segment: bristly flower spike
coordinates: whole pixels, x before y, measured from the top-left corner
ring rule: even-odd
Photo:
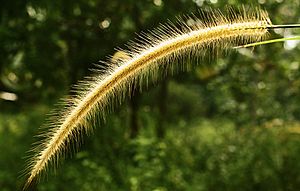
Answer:
[[[202,12],[202,20],[192,15],[187,21],[179,21],[179,25],[170,23],[163,25],[147,34],[142,33],[137,41],[129,44],[127,50],[121,50],[121,53],[103,63],[107,66],[105,69],[98,69],[93,76],[88,78],[83,82],[79,83],[76,89],[77,95],[70,98],[63,102],[65,106],[61,111],[57,112],[52,120],[51,129],[48,133],[44,134],[45,139],[37,148],[28,168],[28,177],[25,188],[32,184],[47,167],[51,163],[57,164],[60,157],[66,153],[69,143],[79,143],[79,139],[83,131],[89,132],[93,126],[91,122],[96,114],[101,116],[105,120],[105,115],[111,111],[110,107],[121,104],[134,88],[150,81],[155,81],[169,72],[172,72],[175,65],[179,66],[181,60],[187,57],[204,57],[206,50],[208,55],[213,50],[229,50],[233,47],[243,43],[259,42],[267,36],[269,27],[277,27],[271,23],[266,11],[257,9],[252,11],[242,9],[239,11],[234,11],[230,8],[228,16],[224,16],[220,11],[216,11]]]

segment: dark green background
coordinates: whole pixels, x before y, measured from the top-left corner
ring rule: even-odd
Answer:
[[[299,70],[300,48],[295,40],[293,46],[289,43],[272,44],[245,50],[234,51],[221,55],[216,59],[204,59],[199,63],[187,63],[196,66],[189,71],[172,76],[151,86],[141,94],[136,91],[132,100],[128,100],[116,109],[108,118],[106,123],[95,126],[94,131],[90,136],[84,136],[83,144],[79,151],[63,160],[55,172],[50,168],[34,190],[130,190],[134,191],[199,190],[245,190],[277,191],[300,190],[300,74]],[[88,69],[95,68],[94,64],[115,52],[115,47],[125,48],[124,44],[129,40],[135,38],[137,33],[151,29],[168,20],[175,21],[176,16],[197,12],[199,8],[210,7],[224,9],[226,5],[238,6],[250,2],[233,0],[228,1],[156,0],[80,0],[76,1],[30,0],[1,1],[0,12],[0,180],[0,191],[20,190],[25,181],[22,171],[25,169],[31,145],[40,139],[35,137],[41,131],[39,127],[46,122],[46,115],[55,108],[60,98],[70,94],[70,86],[91,73]],[[251,1],[252,5],[260,5],[269,12],[270,17],[274,24],[300,23],[300,2],[296,0],[260,0],[259,2]],[[300,34],[298,29],[270,31],[270,38]],[[3,99],[4,91],[16,94],[18,100],[10,101]],[[103,28],[103,21],[110,23],[108,28]]]

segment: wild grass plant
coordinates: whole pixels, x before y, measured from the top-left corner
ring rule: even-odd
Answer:
[[[217,10],[212,10],[199,12],[199,16],[193,15],[178,19],[178,23],[168,23],[148,33],[143,33],[133,42],[129,42],[127,50],[118,50],[117,54],[101,64],[91,77],[87,77],[85,81],[81,82],[73,88],[77,94],[66,99],[61,103],[64,107],[62,110],[54,111],[49,123],[47,126],[51,128],[48,132],[42,134],[43,139],[39,145],[33,149],[35,153],[28,167],[28,178],[25,187],[26,188],[36,181],[40,174],[52,163],[56,165],[61,157],[67,152],[70,144],[78,146],[83,132],[90,132],[93,127],[95,115],[99,115],[104,121],[107,114],[109,114],[115,106],[121,104],[130,92],[136,89],[142,90],[142,87],[147,86],[151,82],[155,82],[169,74],[175,73],[178,69],[183,70],[187,67],[183,62],[188,59],[200,59],[205,56],[212,56],[219,53],[231,50],[235,47],[250,43],[256,43],[266,39],[269,30],[277,26],[272,24],[266,11],[259,9],[244,10],[245,8],[237,10],[229,8],[225,14]]]

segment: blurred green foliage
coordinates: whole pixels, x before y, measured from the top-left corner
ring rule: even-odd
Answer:
[[[63,162],[55,172],[49,170],[42,181],[36,186],[35,190],[151,190],[155,191],[176,190],[254,190],[287,191],[298,190],[300,186],[300,101],[299,97],[300,89],[300,45],[296,41],[263,46],[253,49],[241,49],[212,61],[205,59],[188,72],[169,77],[163,82],[156,84],[132,99],[138,100],[136,118],[139,129],[137,137],[130,139],[132,106],[126,102],[110,116],[105,124],[99,123],[91,136],[85,136],[80,150]],[[40,139],[33,137],[41,132],[39,127],[45,123],[46,115],[54,108],[60,97],[69,94],[71,85],[91,73],[88,69],[100,60],[105,60],[106,56],[114,53],[114,47],[125,48],[124,43],[135,37],[135,33],[153,28],[170,19],[175,22],[175,16],[195,12],[200,8],[211,7],[223,9],[227,5],[238,6],[249,1],[185,0],[116,0],[54,1],[46,0],[32,1],[17,0],[2,2],[0,8],[0,186],[0,190],[20,190],[25,179],[22,175],[31,145]],[[251,2],[255,5],[259,4],[268,11],[271,19],[275,24],[300,23],[300,2],[296,0],[259,0]],[[289,29],[270,32],[270,38],[300,34],[299,29]],[[164,136],[157,136],[157,127],[163,127],[165,132]]]

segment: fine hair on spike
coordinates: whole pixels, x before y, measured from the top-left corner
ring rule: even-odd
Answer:
[[[268,27],[272,26],[271,22],[266,11],[259,9],[246,10],[243,8],[237,10],[229,8],[226,15],[217,10],[199,11],[199,15],[191,15],[178,20],[176,24],[170,22],[148,33],[143,33],[133,42],[129,42],[127,50],[120,50],[105,62],[101,63],[102,67],[95,69],[93,75],[84,81],[79,83],[75,88],[76,95],[69,98],[63,101],[64,108],[60,111],[56,111],[50,122],[47,126],[51,128],[47,133],[43,134],[44,140],[32,151],[36,152],[30,161],[27,172],[28,179],[24,187],[25,189],[33,183],[48,168],[49,164],[57,164],[59,159],[65,156],[67,151],[68,145],[79,145],[82,133],[92,131],[94,115],[99,115],[104,120],[106,115],[110,112],[114,105],[120,105],[133,89],[147,85],[149,81],[154,82],[163,77],[168,73],[172,73],[174,69],[174,65],[178,65],[178,68],[185,69],[184,60],[190,58],[200,58],[204,56],[205,52],[210,55],[212,50],[216,52],[221,51],[228,50],[235,46],[246,43],[257,42],[267,37],[268,31]]]

